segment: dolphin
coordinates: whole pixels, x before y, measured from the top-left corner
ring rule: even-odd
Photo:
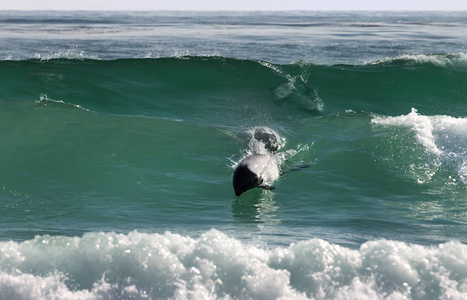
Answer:
[[[233,185],[236,196],[239,196],[245,192],[256,187],[258,187],[267,190],[274,190],[274,186],[268,185],[279,177],[279,170],[276,159],[272,155],[264,154],[254,154],[248,156],[241,161],[234,170],[233,179]]]

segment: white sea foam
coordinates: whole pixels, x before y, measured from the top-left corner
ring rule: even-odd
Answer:
[[[0,243],[0,299],[216,299],[465,299],[467,295],[467,246],[455,241],[430,247],[385,240],[367,242],[355,250],[332,244],[320,239],[314,239],[297,243],[284,248],[269,249],[245,243],[212,229],[196,239],[171,233],[159,234],[149,234],[134,232],[127,234],[105,233],[87,233],[83,237],[39,236],[32,240],[18,243],[12,241]]]
[[[389,126],[408,128],[414,133],[416,139],[416,143],[424,148],[426,153],[426,163],[428,168],[432,167],[433,171],[429,177],[431,177],[436,173],[436,169],[452,169],[457,173],[459,181],[465,185],[467,182],[467,118],[456,118],[444,115],[428,116],[419,114],[415,108],[409,114],[395,117],[387,117],[377,116],[372,119],[372,123],[376,125]]]

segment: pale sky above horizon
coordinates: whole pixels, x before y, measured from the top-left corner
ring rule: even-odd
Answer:
[[[3,1],[0,4],[0,10],[205,10],[209,11],[224,10],[341,10],[435,10],[452,11],[467,10],[467,0],[385,0],[381,1],[369,0],[283,0],[280,1],[276,0],[206,0],[202,1],[198,0],[158,0],[154,1],[148,0],[43,0],[17,0],[15,1]]]

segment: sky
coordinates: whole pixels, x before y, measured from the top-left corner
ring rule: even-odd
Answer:
[[[15,0],[11,1],[1,1],[0,6],[0,10],[88,10],[211,10],[321,10],[449,10],[467,10],[467,0],[268,0],[153,0]]]

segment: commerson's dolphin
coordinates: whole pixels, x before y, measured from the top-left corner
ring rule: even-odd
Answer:
[[[275,190],[270,184],[279,177],[279,170],[277,160],[274,154],[282,145],[280,144],[281,140],[277,133],[268,127],[257,127],[250,130],[246,130],[242,133],[248,135],[250,140],[256,140],[264,145],[264,149],[260,151],[260,154],[256,148],[256,153],[248,156],[239,163],[235,169],[233,176],[233,185],[236,196],[239,196],[245,192],[256,187],[262,188],[268,190]]]
[[[304,164],[292,166],[288,166],[286,171],[282,170],[284,161],[289,159],[294,155],[289,155],[275,154],[278,150],[285,146],[285,139],[281,137],[273,130],[267,127],[252,127],[254,128],[244,129],[238,133],[238,137],[242,140],[248,141],[251,154],[246,157],[237,164],[233,174],[233,185],[236,196],[239,196],[249,190],[258,187],[267,190],[274,190],[273,182],[282,174],[293,171],[296,171],[311,166],[308,164]],[[298,153],[304,149],[308,149],[308,144],[295,153]],[[287,150],[286,152],[282,154],[287,154]],[[290,157],[285,159],[288,155]]]

